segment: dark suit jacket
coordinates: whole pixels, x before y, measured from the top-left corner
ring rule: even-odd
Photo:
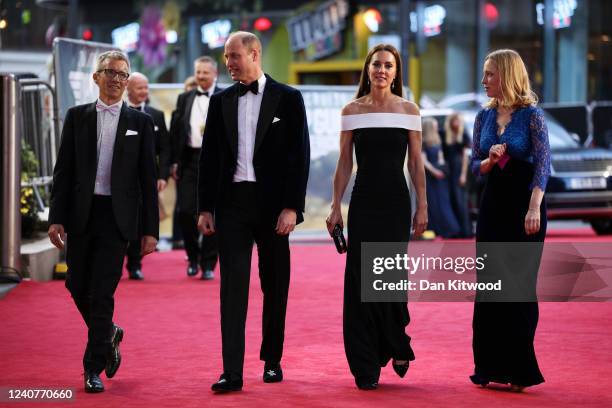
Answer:
[[[178,96],[176,109],[172,116],[170,133],[172,146],[172,153],[171,164],[179,163],[185,146],[188,146],[188,142],[190,130],[190,122],[191,112],[196,93],[196,89],[182,93]],[[215,86],[213,94],[220,92],[222,88]]]
[[[158,167],[157,169],[158,179],[162,179],[167,180],[169,177],[169,172],[171,155],[170,136],[166,124],[164,114],[161,110],[156,109],[147,104],[144,109],[145,113],[149,114],[153,120],[155,128],[155,151],[158,158]]]
[[[138,227],[140,218],[143,234],[158,237],[159,223],[154,152],[154,126],[150,115],[129,108],[124,102],[120,114],[114,147],[111,174],[111,192],[113,212],[120,232],[126,240],[135,240],[139,235]],[[54,170],[49,219],[49,224],[62,224],[67,233],[79,234],[85,232],[89,218],[94,191],[97,168],[97,120],[96,103],[75,106],[68,110],[62,132],[60,148]],[[137,134],[126,136],[126,130],[136,131]],[[143,203],[139,210],[139,202]]]
[[[303,221],[304,206],[310,159],[310,148],[307,122],[303,98],[298,90],[277,82],[266,75],[266,82],[257,125],[254,149],[253,164],[256,179],[264,195],[264,206],[270,214],[277,216],[285,208],[296,209],[298,223]],[[238,83],[211,97],[204,135],[202,152],[200,156],[198,191],[198,204],[199,212],[207,211],[213,213],[226,205],[228,188],[232,182],[237,164],[238,130]]]

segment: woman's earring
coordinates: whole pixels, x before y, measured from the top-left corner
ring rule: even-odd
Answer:
[[[394,89],[395,87],[395,78],[392,82],[392,84],[391,88]]]
[[[368,87],[370,85],[370,81],[368,77],[367,82]]]

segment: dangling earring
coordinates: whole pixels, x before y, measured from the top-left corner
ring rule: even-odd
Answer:
[[[395,78],[392,82],[392,87],[391,85],[392,91],[395,87]]]
[[[368,77],[367,82],[367,86],[370,86],[370,81]]]

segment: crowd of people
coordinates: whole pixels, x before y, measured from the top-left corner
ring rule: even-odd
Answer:
[[[93,78],[99,88],[99,100],[71,108],[67,113],[54,175],[49,222],[49,236],[54,245],[63,249],[67,233],[68,288],[89,332],[83,359],[85,392],[104,392],[101,373],[112,379],[122,362],[119,346],[125,331],[113,321],[115,290],[119,282],[126,252],[130,252],[128,264],[131,279],[143,279],[139,258],[154,251],[159,233],[158,192],[165,188],[169,176],[177,180],[177,221],[185,242],[189,277],[202,272],[202,279],[214,279],[214,267],[219,259],[223,371],[211,389],[218,393],[242,390],[245,336],[252,249],[256,244],[263,300],[261,357],[264,383],[281,383],[286,310],[291,266],[288,236],[303,219],[310,155],[307,119],[301,92],[264,74],[261,62],[262,44],[253,33],[237,32],[228,37],[224,51],[225,64],[234,84],[222,91],[216,86],[217,62],[206,56],[194,61],[195,86],[179,96],[168,133],[159,112],[146,105],[146,77],[131,72],[127,56],[114,50],[100,55]],[[346,358],[359,390],[376,390],[382,368],[390,362],[394,371],[403,378],[415,358],[406,329],[410,321],[406,298],[393,302],[365,302],[361,296],[362,243],[374,242],[407,242],[430,227],[444,237],[472,236],[464,189],[469,167],[477,175],[488,175],[476,229],[476,242],[542,242],[546,231],[544,193],[550,168],[550,150],[545,122],[531,88],[523,61],[514,50],[498,50],[486,56],[482,83],[491,101],[477,115],[472,144],[466,135],[461,116],[448,116],[441,132],[435,120],[422,120],[418,106],[403,97],[401,57],[393,46],[381,44],[372,48],[365,59],[356,97],[341,110],[340,152],[333,182],[333,204],[326,222],[331,235],[345,226],[340,204],[353,170],[353,156],[358,166],[348,214],[348,244],[345,272],[343,332]],[[510,384],[515,392],[542,382],[533,346],[538,317],[537,302],[495,303],[476,298],[473,323],[474,383],[485,386],[490,382]],[[527,275],[536,276],[540,253],[536,251],[529,263]],[[414,187],[415,211],[404,173],[405,162]],[[487,279],[487,269],[478,272],[478,279]],[[128,101],[122,99],[127,87]]]

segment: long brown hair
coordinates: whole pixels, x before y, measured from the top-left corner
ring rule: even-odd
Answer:
[[[464,129],[464,121],[462,115],[456,112],[447,116],[444,123],[445,135],[445,140],[447,145],[449,145],[460,142],[463,135]],[[456,118],[459,122],[458,130],[455,132],[452,127],[452,123]]]
[[[393,46],[389,44],[378,44],[369,51],[366,57],[360,77],[359,87],[355,97],[356,99],[370,93],[371,89],[368,73],[370,63],[373,56],[376,52],[383,51],[389,52],[394,56],[396,64],[396,75],[394,80],[394,84],[391,89],[392,93],[403,98],[402,69],[401,58],[397,49]]]

